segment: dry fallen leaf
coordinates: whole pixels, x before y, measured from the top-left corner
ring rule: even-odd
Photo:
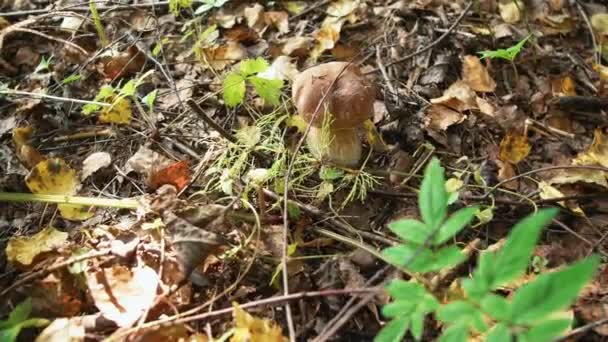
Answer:
[[[68,233],[59,231],[52,227],[48,227],[32,236],[14,237],[9,239],[6,249],[7,260],[12,263],[23,266],[27,266],[31,265],[34,259],[40,254],[53,251],[66,245],[68,237]]]
[[[279,33],[284,34],[289,32],[288,13],[283,11],[269,11],[264,14],[264,19],[266,24],[274,26],[279,32]]]
[[[440,104],[448,107],[460,112],[477,108],[476,100],[477,96],[471,87],[465,82],[460,80],[453,83],[449,88],[445,90],[442,96],[438,98],[431,99],[431,103],[436,104]]]
[[[37,336],[34,342],[74,342],[85,341],[85,328],[83,324],[83,320],[77,318],[73,319],[63,318],[56,319]]]
[[[460,112],[447,107],[443,105],[431,105],[426,111],[427,127],[435,130],[444,131],[450,126],[454,124],[460,123],[465,120],[465,115]]]
[[[265,319],[256,318],[239,307],[237,303],[233,303],[234,311],[235,327],[233,336],[231,337],[230,342],[284,342],[289,340],[283,336],[281,329],[275,322]]]
[[[81,180],[84,180],[97,171],[102,168],[109,166],[111,163],[111,157],[109,153],[105,152],[95,152],[90,155],[83,161],[83,165],[81,175]]]
[[[141,71],[146,61],[145,55],[135,45],[131,45],[126,52],[110,52],[110,55],[102,58],[101,62],[102,62],[103,75],[110,79],[114,79],[129,76]]]
[[[149,182],[152,188],[156,189],[165,184],[169,184],[173,185],[180,191],[190,182],[191,174],[189,167],[189,163],[187,160],[177,162],[165,168],[155,170],[151,173]]]
[[[13,129],[13,142],[15,146],[16,155],[26,168],[31,169],[46,158],[37,150],[28,143],[28,139],[31,134],[33,130],[31,126],[27,126],[23,127],[17,127]]]
[[[168,167],[173,163],[170,159],[152,150],[145,146],[141,146],[136,153],[127,160],[124,169],[125,175],[132,171],[133,171],[148,178],[153,171],[153,169],[159,170]]]
[[[462,75],[463,80],[474,90],[478,92],[493,92],[496,88],[496,83],[490,75],[485,66],[480,63],[479,57],[468,55],[463,57],[462,66],[463,66]]]
[[[256,3],[256,4],[245,8],[243,12],[245,18],[249,27],[259,32],[263,30],[265,25],[264,11],[264,7],[261,5]]]
[[[503,181],[515,177],[516,173],[515,169],[512,164],[498,160],[496,160],[497,165],[500,167],[497,176],[497,180],[502,182]],[[504,187],[511,190],[517,191],[519,187],[519,182],[517,179],[510,181],[503,184]]]
[[[243,45],[234,41],[230,41],[221,46],[217,45],[206,47],[201,49],[201,55],[203,56],[204,62],[214,69],[219,71],[223,70],[228,66],[247,57],[247,52]]]
[[[512,24],[518,22],[521,18],[521,11],[525,11],[525,6],[523,2],[519,0],[514,1],[512,0],[501,0],[498,5],[499,7],[499,12],[502,19],[506,22]]]
[[[556,188],[544,181],[540,181],[538,185],[540,191],[539,195],[541,199],[548,199],[559,198],[564,197],[564,194]],[[583,211],[577,204],[567,204],[563,201],[557,203],[565,208],[569,208],[574,212],[582,216],[586,216]]]
[[[316,61],[321,54],[325,51],[333,48],[340,37],[340,31],[345,22],[355,23],[358,19],[356,11],[360,5],[360,0],[338,0],[330,3],[327,10],[327,15],[321,25],[320,29],[315,34],[316,43],[311,52],[310,57],[311,60]]]
[[[500,158],[501,160],[515,165],[527,157],[530,152],[531,148],[529,144],[527,136],[521,134],[516,130],[509,130],[502,140],[500,144]]]
[[[575,84],[571,77],[567,75],[563,77],[558,77],[551,80],[551,88],[553,96],[559,97],[560,96],[576,96]]]
[[[154,269],[144,265],[130,269],[121,265],[115,265],[110,267],[92,271],[88,270],[86,274],[88,288],[94,300],[95,304],[104,317],[115,322],[120,327],[129,327],[133,325],[145,311],[153,305],[157,290],[158,282],[158,277]]]
[[[292,62],[290,58],[286,56],[278,56],[273,62],[268,69],[258,74],[257,76],[267,79],[292,80],[298,72],[296,65]]]
[[[597,128],[594,132],[594,138],[591,144],[588,149],[577,156],[577,158],[572,162],[577,165],[588,165],[589,159],[600,165],[608,168],[608,137],[606,137],[602,128]]]
[[[64,195],[75,195],[81,185],[76,175],[76,171],[71,168],[61,159],[56,158],[43,161],[37,164],[30,172],[26,178],[26,184],[32,193],[37,194]],[[69,204],[58,204],[58,208],[62,216],[67,219],[74,220],[83,220],[92,217],[93,213],[85,206]]]

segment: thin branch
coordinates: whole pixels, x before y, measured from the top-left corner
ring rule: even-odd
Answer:
[[[68,98],[39,93],[34,93],[28,92],[9,89],[0,89],[0,94],[23,96],[39,98],[53,100],[63,102],[67,102],[81,104],[89,104],[107,107],[111,106],[111,104],[102,102],[84,100]]]
[[[0,17],[19,17],[31,15],[36,15],[48,13],[52,10],[51,14],[55,11],[65,11],[67,10],[77,12],[83,12],[85,13],[89,11],[89,6],[83,6],[75,7],[73,5],[53,10],[48,9],[44,9],[26,10],[0,13]],[[133,10],[143,8],[147,8],[159,6],[168,6],[170,1],[159,1],[161,2],[146,3],[125,5],[105,6],[100,6],[96,8],[100,11],[104,11],[109,10],[113,11],[120,10]]]

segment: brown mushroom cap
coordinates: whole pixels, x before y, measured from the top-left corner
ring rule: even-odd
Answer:
[[[373,106],[376,92],[374,84],[362,74],[360,68],[350,62],[330,62],[307,69],[295,77],[292,87],[292,96],[299,113],[305,121],[316,127],[322,127],[326,110],[333,115],[332,128],[338,129],[351,128],[358,126],[373,115]],[[331,88],[331,92],[325,97],[321,106],[318,105],[338,75],[340,75]],[[318,106],[319,111],[312,121],[313,115]]]

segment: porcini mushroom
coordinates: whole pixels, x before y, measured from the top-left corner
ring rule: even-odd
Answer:
[[[307,69],[295,77],[292,87],[292,95],[294,103],[299,113],[305,121],[311,125],[307,138],[308,145],[311,150],[318,158],[332,161],[338,165],[349,167],[357,166],[361,158],[362,148],[361,142],[357,134],[357,129],[369,118],[373,115],[373,105],[376,93],[374,84],[362,74],[361,70],[356,65],[346,62],[330,62]]]

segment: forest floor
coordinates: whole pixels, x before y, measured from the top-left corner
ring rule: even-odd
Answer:
[[[83,340],[194,341],[372,340],[388,321],[381,310],[392,298],[381,288],[392,279],[409,277],[388,263],[383,250],[401,241],[386,225],[399,219],[420,219],[418,200],[425,167],[436,156],[445,170],[451,212],[477,205],[474,221],[449,241],[467,251],[467,260],[456,268],[424,275],[445,298],[461,293],[459,279],[471,276],[480,252],[500,246],[517,221],[545,207],[559,208],[559,213],[542,232],[527,275],[498,291],[507,298],[530,280],[595,253],[603,258],[599,270],[568,311],[576,322],[567,338],[571,341],[604,341],[608,336],[608,317],[603,288],[608,282],[605,264],[608,253],[608,86],[608,50],[600,47],[608,41],[607,5],[601,0],[470,1],[466,0],[202,1],[68,1],[21,0],[0,2],[0,297],[0,338],[45,341]],[[338,60],[356,64],[378,88],[373,113],[359,133],[364,143],[364,162],[358,169],[344,168],[314,157],[303,140],[308,128],[292,103],[291,82],[297,73],[317,64]],[[424,320],[423,342],[437,339],[445,327],[431,315]],[[239,84],[228,90],[228,79]]]

